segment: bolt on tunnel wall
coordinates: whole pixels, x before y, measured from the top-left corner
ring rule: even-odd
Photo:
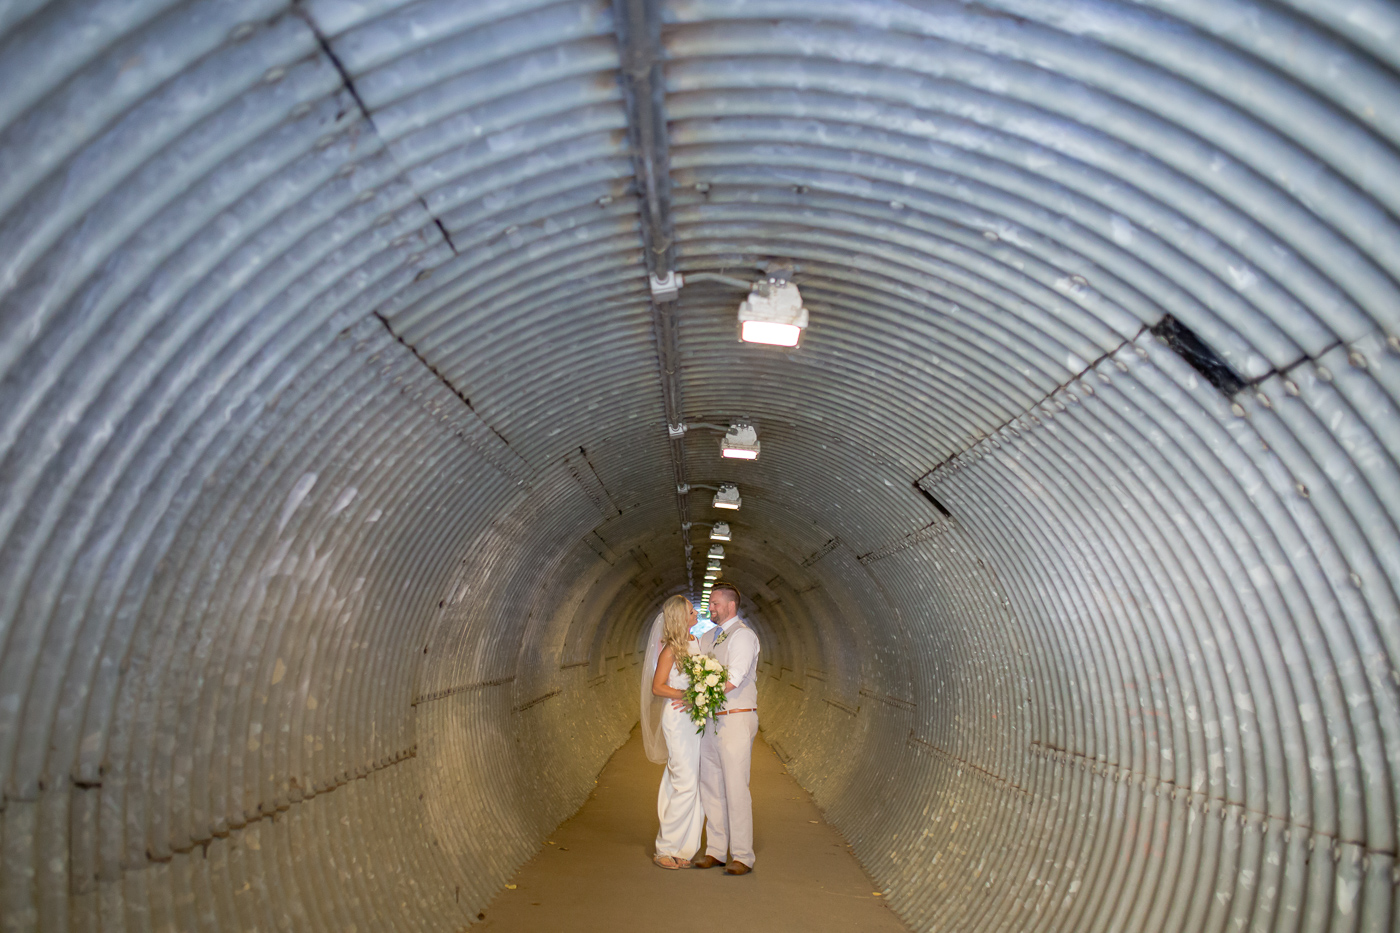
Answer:
[[[763,639],[760,704],[764,736],[839,828],[897,913],[915,930],[1392,931],[1400,920],[1396,805],[1400,782],[1400,10],[1385,0],[997,0],[895,4],[869,0],[357,0],[23,0],[0,8],[0,930],[455,930],[472,925],[503,882],[580,803],[633,726],[644,627],[669,594],[701,595],[711,521],[730,523],[722,567]],[[806,314],[792,349],[739,341],[736,281],[762,295],[794,285]],[[753,429],[752,461],[722,456],[720,432]],[[734,483],[743,506],[723,512],[706,490]]]

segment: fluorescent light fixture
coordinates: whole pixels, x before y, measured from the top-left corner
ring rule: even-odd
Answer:
[[[742,342],[747,342],[784,347],[795,347],[800,339],[802,328],[792,324],[758,321],[743,321],[741,332]]]
[[[708,553],[708,558],[711,560],[722,560],[725,556],[724,546],[717,544],[710,546]]]
[[[707,571],[714,571],[718,572],[722,569],[722,565],[720,561],[716,560],[712,560],[708,562],[707,567],[706,566]]]
[[[713,581],[719,579],[719,573],[711,572],[706,574],[704,579],[708,581]]]
[[[723,457],[734,459],[755,460],[759,457],[760,445],[756,431],[752,426],[745,424],[731,424],[721,440],[721,452]]]
[[[737,510],[741,507],[742,501],[737,485],[732,484],[722,484],[714,495],[712,503],[715,508]]]
[[[771,278],[756,284],[747,299],[738,308],[741,341],[784,347],[795,347],[799,343],[804,329],[808,326],[809,316],[796,286],[787,281]]]
[[[710,540],[717,541],[727,542],[731,540],[731,531],[728,522],[716,522],[711,527],[710,536]]]

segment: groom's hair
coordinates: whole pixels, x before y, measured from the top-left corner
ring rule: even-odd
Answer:
[[[735,585],[727,583],[719,583],[712,588],[711,595],[720,591],[727,591],[732,594],[735,606],[737,608],[741,599],[740,593]]]

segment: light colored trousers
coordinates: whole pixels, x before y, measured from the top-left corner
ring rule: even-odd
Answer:
[[[708,727],[701,741],[700,768],[700,796],[708,823],[706,854],[723,861],[727,853],[735,860],[752,868],[754,864],[752,804],[749,784],[753,741],[758,729],[758,715],[753,711],[715,717],[718,728]]]
[[[658,812],[660,826],[655,845],[656,855],[692,859],[699,847],[704,818],[699,791],[699,773],[701,737],[696,731],[696,725],[685,712],[673,709],[668,700],[661,718],[661,725],[667,748],[668,758],[658,794]]]

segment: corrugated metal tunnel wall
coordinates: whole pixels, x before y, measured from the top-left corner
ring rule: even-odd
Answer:
[[[4,930],[453,930],[468,926],[505,879],[580,802],[634,721],[639,628],[664,596],[688,588],[681,522],[711,520],[708,499],[676,496],[676,481],[741,484],[726,564],[764,638],[763,729],[915,930],[1384,931],[1397,928],[1396,796],[1400,786],[1400,284],[1400,8],[1386,0],[862,0],[618,0],[372,0],[13,0],[0,6],[0,908]],[[813,321],[795,352],[738,344],[733,290],[696,280],[672,303],[651,303],[647,271],[757,276],[780,263],[793,268]],[[757,426],[762,459],[732,464],[703,429],[667,440],[676,419]]]

